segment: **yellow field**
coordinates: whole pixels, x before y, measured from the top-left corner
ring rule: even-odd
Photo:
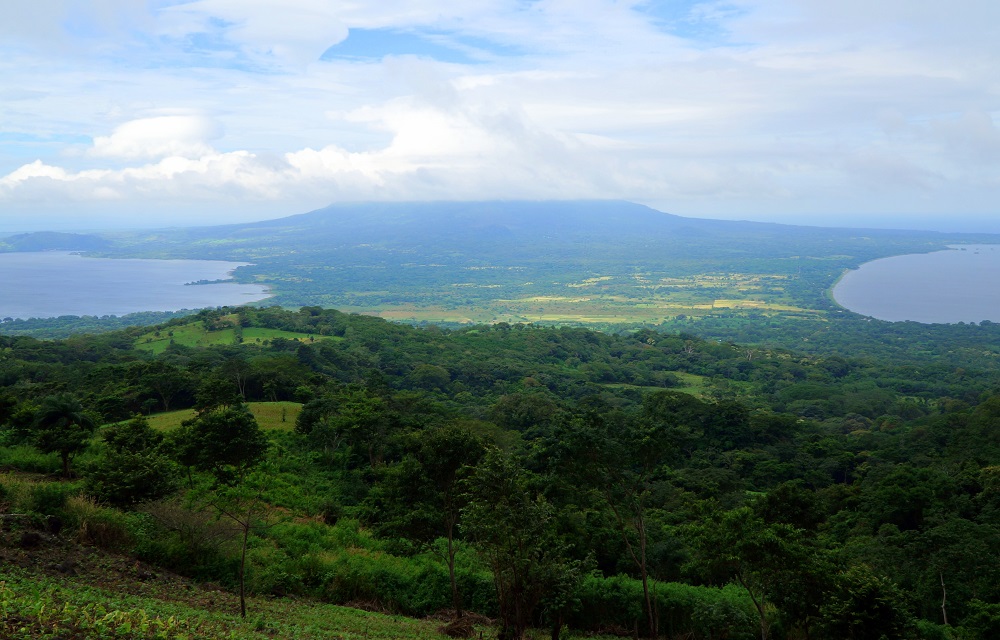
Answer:
[[[718,299],[713,302],[712,308],[739,309],[758,309],[776,311],[807,312],[818,313],[818,312],[794,306],[774,303],[769,303],[757,300],[742,300]]]
[[[547,288],[532,287],[536,293],[521,297],[516,295],[519,286],[504,286],[507,296],[494,298],[478,296],[475,301],[441,302],[456,299],[451,292],[429,292],[422,301],[403,304],[382,304],[371,306],[340,307],[342,311],[373,315],[395,321],[436,323],[532,323],[625,324],[648,323],[657,324],[680,316],[695,317],[726,311],[751,310],[765,314],[807,314],[821,320],[826,312],[796,306],[785,291],[789,277],[782,274],[756,274],[725,272],[678,276],[657,272],[644,272],[618,276],[600,275],[569,282],[551,282]],[[449,285],[449,291],[462,287],[482,289],[483,285],[458,282]]]

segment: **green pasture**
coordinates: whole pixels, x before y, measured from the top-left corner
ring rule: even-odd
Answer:
[[[307,343],[324,340],[340,340],[331,336],[322,336],[265,328],[248,328],[228,327],[216,330],[208,330],[199,322],[169,328],[165,330],[152,331],[139,336],[135,343],[136,348],[157,354],[162,353],[171,343],[187,347],[200,347],[238,343],[263,345],[265,342],[279,338]]]
[[[670,373],[681,381],[681,385],[669,388],[670,391],[676,391],[692,395],[701,398],[706,397],[712,387],[712,383],[707,377],[683,372],[675,371]],[[638,389],[652,392],[663,391],[665,387],[659,386],[653,386],[637,385],[625,383],[605,383],[600,386],[611,388],[617,388]]]
[[[279,402],[250,402],[246,404],[262,429],[289,430],[294,428],[295,421],[301,411],[302,407],[300,403],[285,401]],[[180,425],[182,421],[192,418],[197,414],[192,408],[168,412],[153,414],[147,417],[151,427],[157,430],[164,431],[172,430]]]
[[[704,376],[678,371],[670,373],[682,381],[682,386],[676,389],[680,391],[701,397],[705,396],[711,387],[711,383],[710,379]]]

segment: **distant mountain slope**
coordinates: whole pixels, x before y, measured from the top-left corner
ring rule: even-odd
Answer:
[[[312,253],[368,245],[386,249],[457,253],[481,258],[497,250],[537,255],[537,249],[584,254],[597,247],[625,258],[669,249],[672,255],[703,256],[704,242],[711,242],[713,251],[736,256],[750,252],[789,255],[812,252],[827,253],[833,241],[866,247],[905,240],[905,244],[926,243],[924,251],[940,247],[944,241],[981,240],[983,236],[929,232],[824,228],[753,222],[685,218],[626,201],[483,201],[477,202],[354,203],[333,205],[319,210],[261,222],[166,230],[118,237],[120,249],[146,254],[157,251],[192,257],[240,259],[285,253],[290,250]]]
[[[34,232],[8,236],[0,239],[0,252],[22,252],[55,250],[70,251],[101,251],[110,248],[113,244],[107,239],[98,235],[55,232]]]
[[[323,305],[376,313],[389,307],[420,311],[399,318],[477,318],[548,319],[566,317],[621,318],[641,307],[653,310],[641,319],[661,317],[666,313],[703,313],[720,305],[752,303],[754,308],[819,310],[835,308],[823,293],[844,270],[884,256],[937,250],[956,242],[999,242],[1000,236],[890,230],[842,229],[685,218],[626,201],[485,201],[477,202],[347,203],[264,222],[107,235],[114,246],[100,253],[113,256],[220,259],[254,263],[235,272],[236,280],[270,285],[276,296],[268,301],[288,306]],[[565,303],[557,312],[543,303],[551,298]],[[421,315],[427,308],[440,315]]]

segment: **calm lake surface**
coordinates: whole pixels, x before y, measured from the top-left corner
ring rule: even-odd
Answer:
[[[233,270],[246,263],[197,260],[112,259],[83,257],[69,252],[0,253],[0,318],[58,317],[64,315],[121,315],[142,311],[171,311],[250,303],[264,299],[268,294],[264,286],[229,283],[184,286],[191,281],[226,279]]]
[[[833,289],[833,296],[837,303],[854,312],[884,320],[895,321],[908,320],[925,323],[946,323],[991,321],[1000,323],[1000,245],[955,245],[952,249],[925,254],[906,255],[875,260],[847,273]]]

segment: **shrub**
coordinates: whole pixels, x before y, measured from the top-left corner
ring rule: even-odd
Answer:
[[[651,586],[655,599],[655,608],[661,631],[669,637],[719,638],[723,637],[733,640],[749,640],[755,637],[754,616],[752,606],[743,590],[732,587],[719,588],[693,586],[676,583],[652,582]],[[592,575],[584,579],[579,592],[581,606],[568,620],[569,626],[583,630],[632,635],[645,632],[645,618],[641,581],[622,575],[607,577]]]
[[[78,483],[39,481],[23,479],[8,474],[0,476],[0,500],[7,502],[11,511],[37,515],[54,516],[60,516],[68,498],[77,494],[81,491]]]
[[[108,452],[86,467],[85,480],[87,492],[102,501],[121,507],[129,507],[141,502],[159,499],[168,495],[175,491],[179,485],[180,471],[178,465],[163,455],[156,453]]]
[[[275,548],[270,542],[258,540],[251,542],[251,547],[248,551],[248,559],[246,569],[246,589],[252,593],[263,593],[281,596],[302,591],[302,574],[296,571],[296,565],[283,550]]]
[[[360,549],[349,549],[335,555],[325,554],[308,561],[326,582],[320,594],[324,599],[339,604],[363,602],[387,611],[414,616],[424,616],[449,607],[451,603],[450,584],[446,565],[428,557],[404,559],[380,552],[370,553]],[[491,577],[488,573],[460,570],[457,577],[466,604],[473,610],[494,613],[496,609],[495,594]]]
[[[938,624],[924,620],[917,620],[915,623],[916,637],[922,640],[956,640],[960,638],[963,640],[977,640],[997,637],[996,633],[984,636],[973,635],[963,626],[959,635],[957,636],[953,627]],[[996,631],[1000,632],[1000,627]]]
[[[208,512],[188,509],[177,499],[155,501],[144,505],[141,511],[151,519],[152,534],[140,540],[136,550],[141,558],[169,569],[204,579],[224,580],[231,579],[234,572],[236,557],[225,552],[225,545],[232,535],[232,527],[218,520]]]
[[[34,447],[24,444],[5,447],[0,447],[0,468],[30,473],[55,474],[59,472],[61,468],[58,456],[54,454],[46,454],[39,451]]]
[[[44,515],[60,515],[68,500],[71,496],[75,496],[78,492],[78,487],[61,483],[42,482],[33,484],[30,488],[27,510]]]
[[[902,637],[905,629],[912,623],[904,593],[892,581],[876,574],[865,565],[851,567],[836,576],[836,590],[827,596],[821,609],[821,626],[823,631],[832,637],[852,638],[858,640],[878,640],[882,637]]]
[[[134,517],[116,510],[99,506],[91,497],[74,496],[66,500],[64,512],[69,524],[75,528],[78,543],[93,545],[111,551],[130,551],[137,534],[142,534],[148,529],[140,519],[142,514],[130,514]]]
[[[1000,637],[1000,604],[984,602],[974,598],[969,604],[969,612],[963,621],[962,626],[963,633],[962,638],[969,638],[973,640],[983,640]]]

